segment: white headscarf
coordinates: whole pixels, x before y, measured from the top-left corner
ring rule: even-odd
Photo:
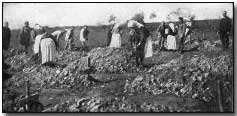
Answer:
[[[174,23],[169,23],[169,25],[173,32],[175,31]]]

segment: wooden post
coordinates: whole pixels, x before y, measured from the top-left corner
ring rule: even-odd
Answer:
[[[218,93],[218,100],[219,108],[220,112],[221,112],[225,111],[223,110],[222,101],[221,92],[220,81],[218,79],[217,81],[218,91],[217,89]]]
[[[88,77],[90,77],[90,73],[91,65],[91,60],[89,56],[88,55],[87,63],[88,61],[87,65],[88,69],[87,68],[87,73]]]
[[[88,57],[88,61],[87,59],[88,63],[88,67],[90,68],[91,67],[90,64],[91,66],[90,61],[91,60],[89,56]]]
[[[202,36],[202,40],[206,39],[205,38],[205,33],[203,31]]]
[[[29,96],[29,80],[26,80],[26,86],[25,90],[26,88],[25,92],[26,90],[26,94],[25,98],[27,99]],[[28,111],[28,108],[29,110],[27,103],[25,106],[25,110]]]

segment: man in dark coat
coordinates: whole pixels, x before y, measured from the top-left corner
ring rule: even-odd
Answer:
[[[229,37],[231,29],[231,19],[227,16],[227,12],[225,10],[223,13],[223,18],[220,20],[219,31],[220,38],[223,46],[223,49],[224,51],[228,49],[229,43]]]
[[[184,49],[185,35],[186,29],[186,25],[182,17],[179,17],[178,32],[178,36],[180,43],[179,41],[180,45],[179,43],[179,49],[182,54]]]
[[[167,27],[165,24],[164,20],[162,23],[158,28],[158,33],[159,33],[161,37],[159,42],[160,50],[164,50],[164,43],[167,37],[166,33],[165,35],[165,30]]]
[[[22,29],[20,33],[20,43],[24,48],[23,49],[25,53],[28,53],[28,47],[30,46],[31,32],[32,29],[29,27],[29,22],[27,21],[23,24],[25,25]]]
[[[139,34],[138,32],[139,36],[139,40],[137,41],[139,41],[136,46],[137,46],[136,49],[136,64],[138,65],[142,65],[143,63],[143,62],[145,55],[145,49],[146,41],[150,34],[148,30],[143,26],[143,28],[142,26],[139,30]]]
[[[3,35],[2,34],[3,41],[2,39],[3,50],[8,50],[9,48],[10,43],[11,33],[10,28],[8,26],[8,22],[4,22],[2,33]]]

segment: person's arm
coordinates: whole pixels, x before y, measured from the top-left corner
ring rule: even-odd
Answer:
[[[160,25],[157,29],[158,33],[160,33],[161,26]]]
[[[70,30],[69,38],[67,38],[72,40],[73,38],[72,39],[73,35],[73,30]]]
[[[31,33],[31,39],[33,43],[36,35],[36,34],[34,30],[32,30]]]
[[[183,31],[182,36],[185,37],[186,28],[186,24],[183,24],[182,31],[182,33]]]

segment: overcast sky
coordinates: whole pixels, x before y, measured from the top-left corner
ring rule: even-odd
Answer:
[[[178,9],[181,8],[183,13],[195,15],[197,20],[208,19],[217,19],[221,17],[221,11],[225,10],[228,12],[228,16],[232,18],[233,16],[233,8],[232,4],[222,3],[8,3],[4,4],[3,11],[3,21],[8,21],[10,28],[19,28],[23,26],[24,21],[29,21],[31,26],[36,23],[38,23],[44,26],[48,26],[52,27],[57,26],[69,26],[88,25],[107,24],[110,15],[113,14],[117,17],[116,21],[121,21],[129,19],[136,13],[140,12],[144,12],[145,16],[145,22],[151,22],[168,21],[167,17],[169,13]],[[158,17],[151,19],[149,17],[151,13],[155,13]]]

